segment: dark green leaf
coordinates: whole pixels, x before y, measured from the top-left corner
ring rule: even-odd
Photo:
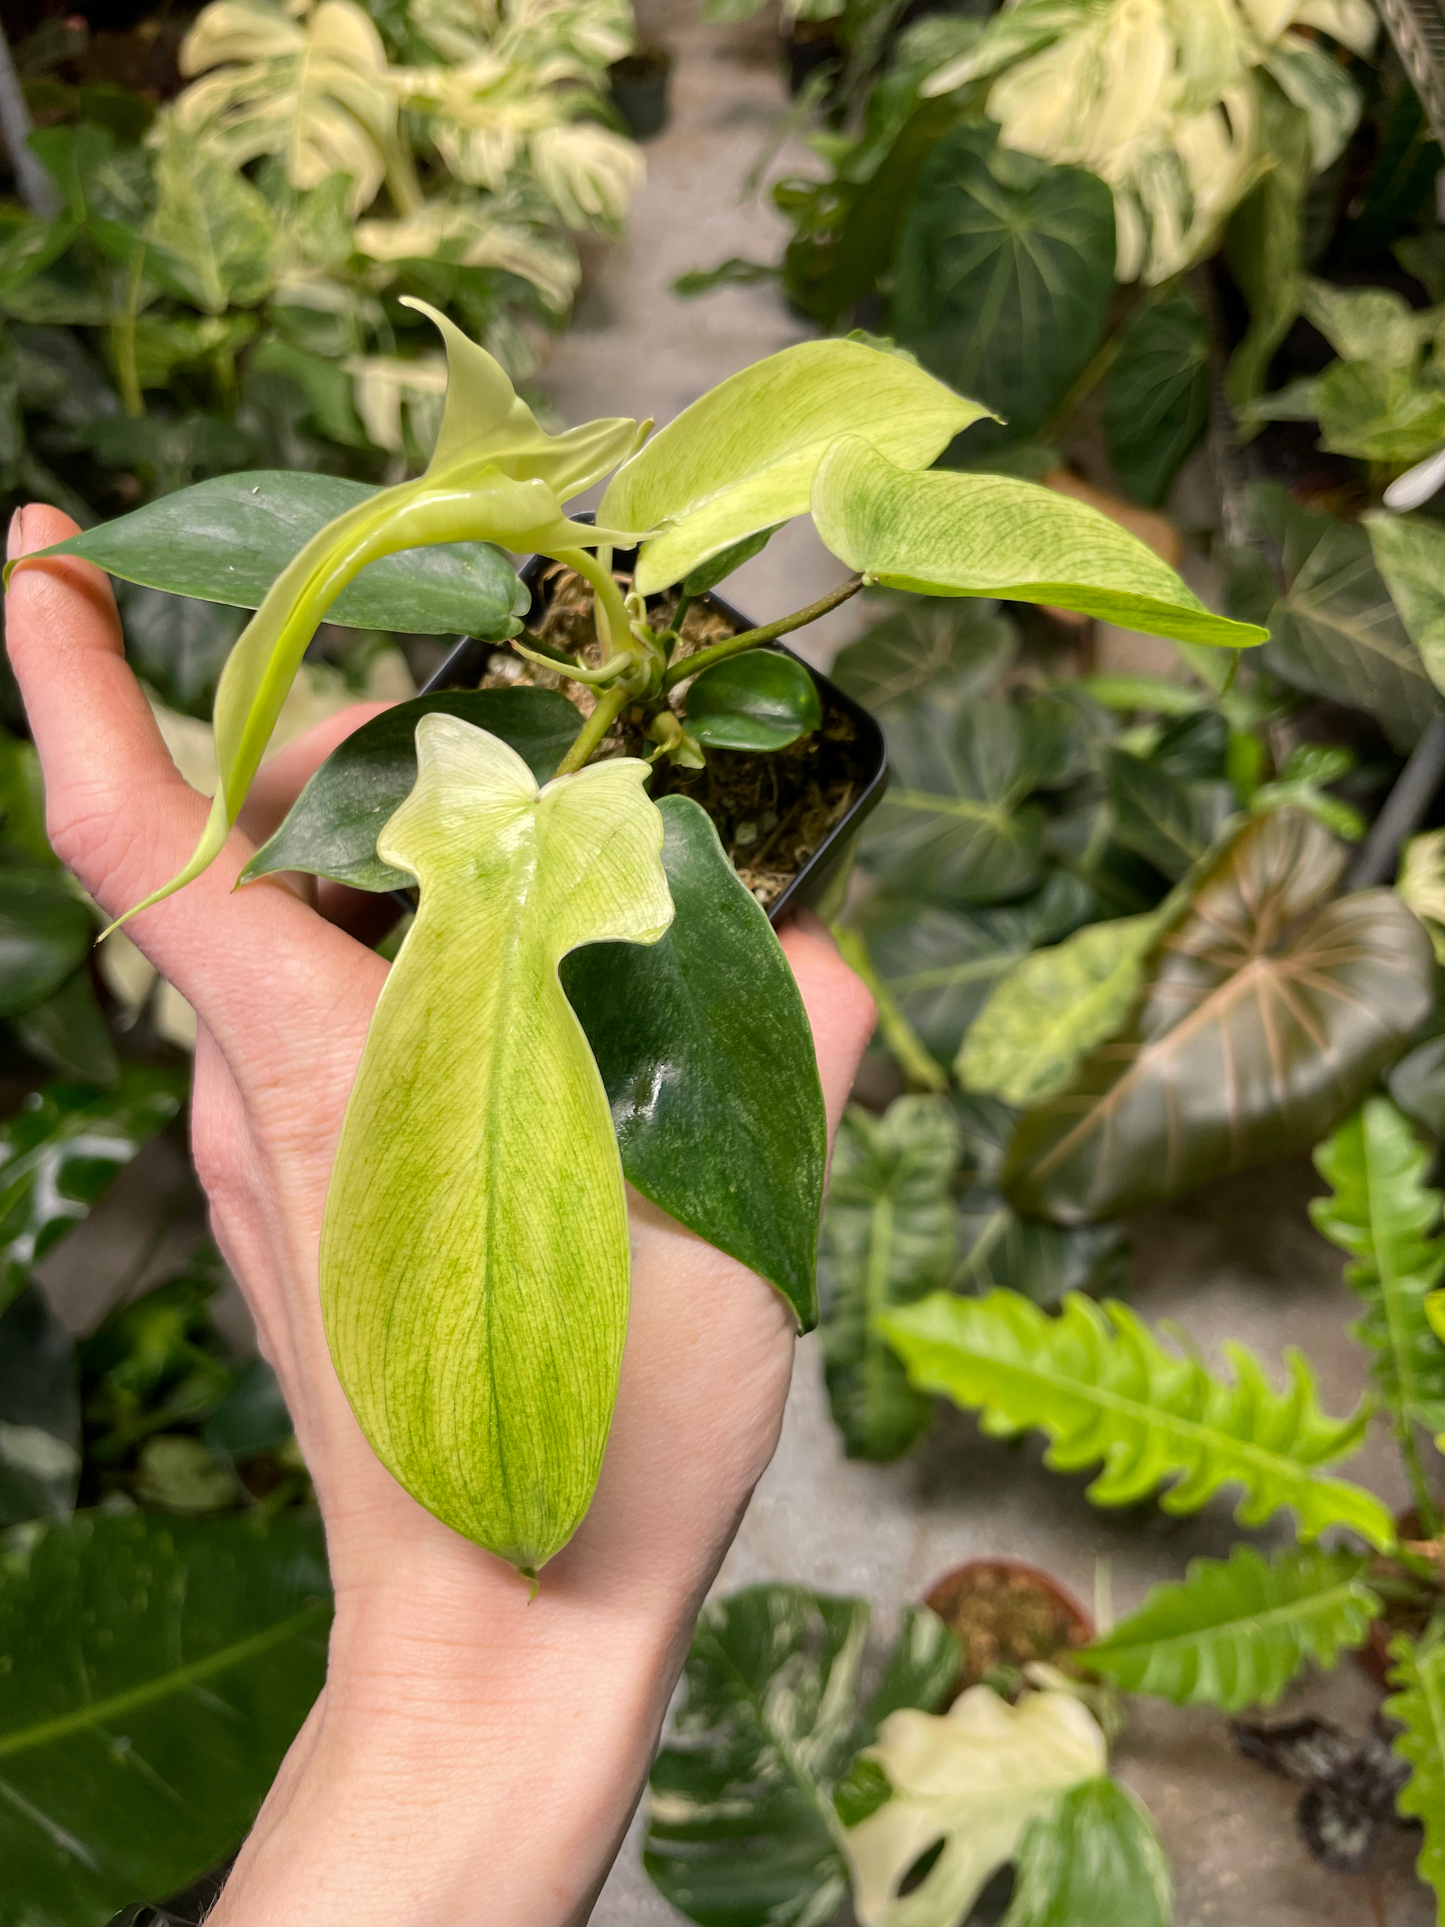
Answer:
[[[763,911],[731,868],[707,814],[688,798],[674,795],[660,800],[665,827],[663,863],[675,907],[674,924],[656,945],[590,945],[563,961],[562,981],[589,1039],[607,1090],[626,1177],[638,1190],[703,1238],[767,1278],[789,1299],[805,1331],[816,1322],[815,1254],[826,1154],[826,1132],[812,1036],[791,972]]]
[[[1072,1222],[1113,1214],[1128,1204],[1162,1201],[1228,1172],[1309,1148],[1348,1116],[1429,1010],[1433,995],[1433,958],[1425,932],[1393,891],[1370,889],[1327,902],[1343,867],[1343,849],[1317,822],[1297,811],[1281,810],[1251,822],[1200,884],[1192,911],[1165,940],[1153,984],[1124,1037],[1090,1054],[1071,1088],[1020,1120],[1003,1183],[1016,1208]]]
[[[1267,618],[1271,639],[1265,650],[1266,667],[1292,685],[1374,716],[1397,749],[1411,748],[1441,704],[1373,561],[1369,534],[1364,528],[1297,506],[1277,490],[1260,490],[1255,498],[1264,529],[1279,538],[1286,586]]]
[[[1216,709],[1194,708],[1188,713],[1174,717],[1164,728],[1147,758],[1151,764],[1179,782],[1212,781],[1225,777],[1230,734],[1228,722]]]
[[[0,729],[0,841],[42,866],[54,866],[56,861],[46,836],[44,790],[38,757],[32,745]]]
[[[1265,119],[1265,147],[1275,163],[1231,217],[1224,242],[1228,266],[1249,306],[1249,327],[1234,354],[1228,370],[1229,397],[1236,407],[1263,392],[1271,362],[1299,311],[1304,201],[1314,169],[1308,116],[1274,89],[1264,86],[1254,96]]]
[[[0,1307],[25,1285],[29,1268],[75,1223],[84,1217],[114,1176],[179,1110],[187,1085],[183,1073],[127,1064],[115,1092],[101,1092],[68,1083],[53,1083],[27,1096],[21,1109],[0,1127]]]
[[[120,1077],[120,1066],[111,1034],[95,992],[88,960],[48,1000],[27,1010],[13,1020],[15,1033],[23,1047],[43,1064],[62,1075],[105,1088],[114,1088]]]
[[[909,1609],[883,1685],[866,1714],[858,1707],[858,1681],[870,1613],[863,1600],[830,1598],[791,1585],[752,1587],[706,1606],[699,1619],[685,1673],[686,1698],[674,1721],[674,1737],[654,1762],[644,1867],[668,1902],[701,1927],[817,1927],[830,1920],[849,1890],[833,1799],[860,1749],[872,1740],[877,1719],[905,1704],[932,1710],[952,1683],[958,1664],[957,1648],[940,1620],[924,1609]]]
[[[215,478],[157,500],[117,520],[86,531],[45,553],[79,553],[110,573],[145,586],[244,608],[256,608],[277,576],[311,536],[376,489],[334,476],[260,470]],[[528,596],[501,552],[486,543],[464,543],[406,551],[371,564],[336,598],[327,619],[343,626],[422,633],[464,632],[491,639],[517,633]]]
[[[9,1658],[0,1722],[0,1769],[9,1797],[0,1804],[0,1859],[5,1871],[0,1917],[5,1923],[64,1922],[66,1927],[101,1927],[125,1903],[169,1897],[224,1859],[243,1835],[324,1680],[329,1601],[322,1534],[314,1519],[295,1514],[238,1514],[212,1521],[87,1513],[63,1523],[17,1529],[0,1542],[0,1648]]]
[[[822,712],[816,683],[805,665],[794,657],[767,650],[755,650],[721,661],[697,677],[686,691],[685,706],[688,731],[705,747],[764,752],[779,749],[821,726]]]
[[[243,881],[291,869],[324,876],[367,890],[384,891],[407,887],[414,879],[384,863],[376,854],[376,836],[410,792],[416,779],[415,731],[420,716],[434,712],[456,716],[501,738],[521,755],[540,782],[549,779],[580,728],[579,712],[560,692],[529,688],[427,694],[396,705],[356,729],[317,769],[278,830],[246,865]]]
[[[155,490],[165,495],[185,489],[205,477],[220,479],[226,471],[238,468],[252,456],[249,437],[231,420],[218,414],[193,410],[179,415],[148,414],[133,418],[122,415],[103,418],[94,424],[88,436],[90,450],[105,468],[140,470]]]
[[[1126,1786],[1103,1776],[1061,1793],[1050,1812],[1030,1821],[1019,1845],[1013,1898],[1000,1927],[1125,1927],[1168,1927],[1172,1917],[1172,1883],[1167,1857],[1148,1812]]]
[[[0,857],[0,1017],[12,1017],[52,996],[87,956],[97,928],[93,916],[59,869],[17,856],[9,862]]]
[[[1014,703],[983,697],[952,710],[921,698],[891,708],[884,721],[894,782],[864,834],[862,861],[898,891],[953,905],[988,904],[1024,896],[1038,883],[1042,870],[1045,815],[1040,805],[1026,800],[1035,789],[1066,784],[1083,766],[1083,744],[1075,710],[1059,697],[1042,697]]]
[[[953,1289],[981,1293],[998,1288],[1014,1290],[1047,1308],[1055,1308],[1070,1291],[1086,1291],[1096,1295],[1120,1292],[1127,1283],[1130,1251],[1120,1226],[1112,1221],[1087,1225],[1062,1225],[1015,1213],[998,1192],[985,1186],[966,1190],[959,1203],[959,1262],[951,1283]]]
[[[1178,469],[1200,440],[1208,420],[1210,392],[1210,338],[1205,316],[1191,296],[1178,295],[1140,310],[1121,332],[1117,354],[1106,379],[1103,397],[1104,424],[1110,462],[1128,495],[1153,507],[1163,501]]]
[[[205,1444],[236,1459],[283,1443],[293,1431],[290,1415],[274,1373],[265,1360],[258,1357],[240,1374],[212,1415],[204,1434]]]
[[[716,554],[685,577],[680,591],[683,596],[693,598],[706,594],[744,563],[761,552],[780,524],[757,531]]]
[[[1224,782],[1183,782],[1154,761],[1147,761],[1117,747],[1106,751],[1106,768],[1110,801],[1113,807],[1113,836],[1126,847],[1155,865],[1171,882],[1177,882],[1206,853],[1236,805],[1233,787]]]
[[[1445,1137],[1445,1036],[1435,1036],[1428,1039],[1406,1054],[1388,1073],[1387,1086],[1391,1098],[1404,1111],[1438,1137]]]
[[[928,690],[935,700],[965,701],[993,690],[1018,648],[1014,626],[999,616],[982,614],[972,599],[909,597],[902,608],[887,616],[839,653],[829,671],[829,677],[858,702],[875,711]]]
[[[74,1505],[81,1467],[81,1433],[79,1387],[72,1339],[33,1285],[23,1290],[0,1317],[0,1525],[7,1526],[42,1517],[66,1517]]]
[[[129,657],[137,672],[171,708],[209,718],[216,685],[227,657],[245,625],[245,614],[226,605],[121,582],[116,593]]]
[[[932,1417],[932,1401],[910,1388],[903,1367],[871,1323],[875,1313],[947,1287],[954,1267],[957,1238],[951,1188],[960,1150],[958,1125],[945,1098],[911,1095],[897,1100],[880,1120],[852,1106],[838,1133],[820,1242],[824,1358],[831,1409],[850,1457],[886,1462],[899,1456],[923,1433]]]
[[[1039,429],[1094,351],[1114,284],[1115,246],[1113,200],[1103,181],[1077,167],[1058,167],[998,145],[998,129],[985,121],[968,121],[946,131],[928,156],[898,242],[891,329],[930,368],[959,392],[986,403],[1006,420],[1010,440]],[[1003,436],[981,423],[969,435],[969,444]]]

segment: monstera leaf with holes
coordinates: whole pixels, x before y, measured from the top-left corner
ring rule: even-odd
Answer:
[[[1424,930],[1394,892],[1370,889],[1327,902],[1343,868],[1344,850],[1314,818],[1286,808],[1251,822],[1198,887],[1192,911],[1164,940],[1153,981],[1130,1028],[1086,1057],[1072,1086],[1021,1119],[1004,1170],[1004,1189],[1018,1208],[1072,1223],[1110,1214],[1130,1204],[1163,1201],[1228,1172],[1311,1147],[1347,1116],[1431,1008],[1433,957]]]
[[[1014,703],[985,697],[951,710],[923,697],[897,706],[883,718],[894,779],[866,832],[861,859],[893,888],[947,905],[993,904],[1024,896],[1041,881],[1046,812],[1033,793],[1065,784],[1084,769],[1085,751],[1075,709],[1058,698],[1042,697]]]
[[[816,1927],[831,1919],[848,1892],[844,1824],[834,1800],[862,1748],[873,1741],[880,1722],[901,1708],[933,1709],[946,1696],[958,1672],[959,1650],[942,1622],[925,1608],[908,1608],[881,1681],[865,1705],[858,1690],[870,1617],[865,1601],[814,1594],[796,1585],[756,1586],[707,1605],[698,1622],[685,1672],[685,1698],[652,1769],[644,1867],[669,1904],[705,1927]]]

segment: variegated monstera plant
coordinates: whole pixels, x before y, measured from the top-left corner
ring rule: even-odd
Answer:
[[[368,724],[324,765],[247,875],[297,867],[380,890],[415,882],[420,900],[374,1017],[335,1167],[322,1244],[323,1306],[337,1371],[376,1453],[423,1505],[530,1576],[567,1541],[588,1508],[608,1434],[626,1328],[630,1275],[623,1175],[665,1210],[774,1282],[805,1329],[815,1318],[813,1268],[826,1139],[807,1019],[764,912],[729,866],[711,822],[685,795],[648,796],[649,760],[695,761],[715,741],[719,668],[744,712],[748,691],[794,703],[795,734],[817,726],[817,694],[797,662],[757,646],[809,620],[819,606],[685,654],[678,646],[684,604],[802,513],[853,575],[825,604],[869,582],[933,595],[1006,597],[1058,605],[1194,643],[1237,649],[1266,633],[1213,615],[1153,553],[1084,504],[1013,478],[930,468],[947,443],[986,412],[887,347],[857,338],[800,343],[726,380],[654,437],[632,420],[601,419],[555,436],[542,428],[489,355],[440,317],[451,378],[436,452],[421,477],[377,492],[311,475],[251,473],[199,484],[59,546],[134,581],[259,607],[225,667],[214,712],[221,782],[203,841],[162,897],[202,872],[222,848],[319,621],[516,635],[517,582],[495,549],[542,552],[591,588],[596,641],[586,662],[534,635],[514,646],[584,691],[590,714],[554,689],[515,687],[420,699]],[[593,525],[569,518],[566,503],[611,473]],[[614,548],[638,549],[630,586],[613,575]]]

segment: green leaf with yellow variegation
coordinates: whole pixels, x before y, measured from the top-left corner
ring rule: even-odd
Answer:
[[[377,1005],[334,1166],[322,1237],[320,1290],[337,1375],[380,1460],[418,1501],[462,1534],[532,1573],[570,1538],[592,1499],[610,1424],[629,1309],[629,1241],[621,1164],[602,1076],[557,977],[561,958],[584,943],[657,941],[674,913],[661,861],[663,820],[642,789],[647,766],[632,758],[613,758],[539,787],[526,763],[502,741],[453,717],[433,712],[417,724],[418,783],[377,841],[381,859],[418,878],[420,906]]]

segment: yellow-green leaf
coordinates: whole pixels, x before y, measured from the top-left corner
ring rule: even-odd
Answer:
[[[798,343],[741,371],[705,394],[652,439],[612,480],[601,502],[600,519],[643,530],[669,525],[643,549],[635,578],[639,592],[652,593],[678,581],[707,559],[745,537],[807,511],[814,474],[827,448],[839,437],[865,431],[889,458],[911,468],[929,465],[955,435],[990,411],[948,389],[909,358],[848,339]]]
[[[584,943],[657,941],[671,923],[672,905],[661,863],[663,820],[643,792],[644,763],[614,758],[538,787],[524,761],[495,736],[437,712],[417,724],[418,783],[377,841],[382,859],[418,877],[420,905],[377,1007],[343,1130],[322,1231],[321,1290],[328,1335],[340,1380],[376,1453],[408,1491],[455,1530],[531,1572],[569,1539],[591,1501],[610,1424],[628,1316],[629,1245],[622,1171],[602,1078],[557,977],[561,957]]]
[[[895,464],[873,441],[853,434],[835,441],[817,467],[812,496],[812,515],[824,542],[840,559],[883,585],[922,593],[982,596],[1050,604],[1174,639],[1234,648],[1253,646],[1268,640],[1266,629],[1216,616],[1197,599],[1172,569],[1116,523],[1081,501],[1012,477],[941,470],[922,472]]]

